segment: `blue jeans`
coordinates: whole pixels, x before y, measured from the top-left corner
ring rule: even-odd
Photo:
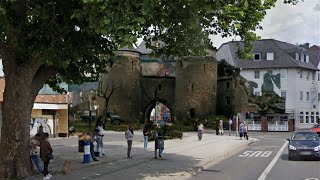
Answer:
[[[40,159],[40,156],[38,155],[30,155],[32,161],[33,161],[37,168],[40,174],[41,172],[42,174],[43,170],[42,163]]]
[[[161,157],[164,150],[165,149],[159,149],[159,156]]]
[[[144,136],[144,147],[146,150],[148,143],[148,136]]]
[[[97,159],[96,158],[94,152],[94,145],[91,141],[90,143],[90,154],[93,160]]]

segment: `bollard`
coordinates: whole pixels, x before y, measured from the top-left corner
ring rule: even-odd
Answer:
[[[90,141],[84,141],[84,154],[83,163],[90,163]]]

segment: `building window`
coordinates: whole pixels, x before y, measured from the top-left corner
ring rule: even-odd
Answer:
[[[310,124],[311,122],[312,124],[316,122],[315,121],[314,112],[311,112],[310,120]]]
[[[312,72],[312,80],[315,80],[315,72]]]
[[[254,93],[256,96],[260,96],[262,94],[260,92],[256,92]]]
[[[255,70],[254,73],[254,75],[255,79],[259,79],[260,77],[260,71],[259,70]]]
[[[51,115],[55,114],[54,110],[42,109],[42,115]]]
[[[300,99],[299,97],[300,101],[303,101],[303,91],[300,91]]]
[[[254,53],[254,61],[260,61],[261,59],[261,54],[259,53]]]
[[[320,123],[318,122],[319,116],[319,112],[316,112],[316,123]]]
[[[309,102],[309,92],[306,92],[306,101]]]
[[[309,112],[304,113],[306,114],[306,122],[304,123],[309,123]]]
[[[229,106],[231,104],[231,100],[229,96],[226,96],[226,106]]]
[[[318,71],[317,73],[318,77],[318,81],[320,81],[320,73]]]
[[[306,79],[309,80],[309,77],[310,73],[308,71],[307,74]]]
[[[300,77],[302,80],[303,76],[303,71],[301,69],[300,73]]]
[[[306,62],[309,63],[309,57],[310,56],[306,55]]]
[[[286,99],[286,91],[281,91],[281,97],[285,99]]]
[[[300,117],[299,115],[300,123],[304,123],[304,113],[302,112],[300,112]]]
[[[295,53],[295,60],[299,60],[299,53]]]
[[[226,89],[230,89],[230,82],[226,82]]]
[[[286,77],[287,79],[287,69],[282,69],[281,68],[280,73],[281,78],[285,79]]]
[[[267,52],[267,60],[274,60],[274,53],[273,52],[269,52],[268,54]]]
[[[304,54],[301,54],[300,56],[300,60],[303,61],[304,61]]]
[[[270,76],[271,75],[273,74],[272,70],[267,70],[267,72]]]

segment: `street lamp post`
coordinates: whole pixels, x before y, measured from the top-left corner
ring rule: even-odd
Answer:
[[[158,124],[157,121],[157,113],[156,115],[157,111],[157,107],[156,109],[157,105],[157,88],[155,88],[155,118],[156,126]]]
[[[233,120],[232,122],[232,117],[230,117],[229,122],[229,137],[231,133],[231,127]]]
[[[91,129],[92,115],[92,98],[93,94],[92,96],[93,91],[91,89],[89,99],[89,129]]]

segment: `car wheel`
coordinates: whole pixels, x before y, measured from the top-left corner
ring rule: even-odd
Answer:
[[[114,120],[113,123],[115,125],[120,125],[120,121],[118,120]]]
[[[293,161],[294,159],[294,157],[290,154],[288,154],[288,160]]]

